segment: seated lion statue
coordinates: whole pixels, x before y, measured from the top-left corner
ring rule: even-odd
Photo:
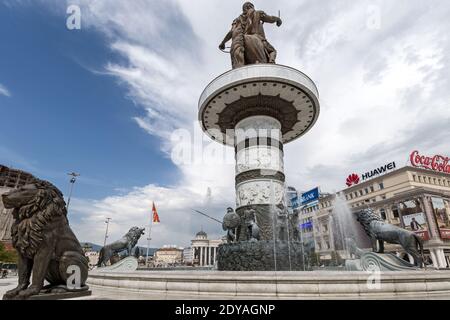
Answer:
[[[132,227],[126,235],[119,240],[107,245],[103,247],[100,251],[97,267],[105,266],[109,260],[112,265],[113,263],[112,259],[115,254],[117,254],[125,250],[127,251],[127,256],[130,256],[132,254],[132,250],[136,245],[139,239],[144,233],[145,229],[137,227]]]
[[[49,292],[53,288],[59,292],[64,291],[81,291],[89,289],[85,284],[88,274],[88,260],[85,256],[80,244],[70,227],[68,222],[66,205],[61,192],[49,182],[36,179],[32,184],[26,185],[2,195],[2,200],[5,208],[12,209],[12,214],[15,220],[11,230],[13,246],[17,250],[19,258],[18,265],[18,286],[4,295],[2,299],[26,299],[31,296],[39,294],[43,288],[45,279],[49,284],[45,289]],[[77,269],[79,277],[75,280],[76,286],[70,289],[66,286],[69,278],[72,280],[72,271],[76,277]],[[30,287],[30,279],[32,275],[32,281]]]
[[[372,241],[373,252],[384,253],[384,242],[401,245],[405,251],[413,257],[415,266],[420,268],[423,267],[423,240],[416,234],[412,232],[396,226],[387,223],[377,215],[376,215],[372,209],[366,209],[357,213],[357,219],[363,227],[366,233]],[[378,249],[377,246],[377,241],[378,243]]]

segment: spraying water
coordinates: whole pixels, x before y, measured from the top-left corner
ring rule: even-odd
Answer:
[[[353,238],[358,246],[361,246],[364,242],[362,238],[360,230],[361,228],[357,221],[355,216],[351,211],[343,195],[338,193],[334,200],[334,207],[332,212],[332,216],[331,220],[336,229],[335,239],[337,240],[337,244],[344,250],[348,253],[346,238]]]
[[[276,219],[276,215],[275,200],[274,191],[273,180],[270,180],[270,197],[271,207],[272,219],[273,227],[272,225],[273,231],[273,239],[274,265],[274,269],[275,273],[277,270],[277,266],[276,247],[276,243],[277,239],[276,234],[276,223],[277,225]]]

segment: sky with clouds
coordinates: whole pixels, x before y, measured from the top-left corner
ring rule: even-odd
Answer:
[[[220,160],[213,156],[214,150],[223,151],[203,135],[197,121],[197,101],[204,87],[214,78],[230,68],[230,58],[217,49],[235,17],[239,15],[243,1],[197,0],[69,0],[0,0],[0,39],[9,45],[0,51],[0,113],[5,120],[0,128],[0,163],[29,171],[56,184],[65,193],[69,190],[67,173],[75,170],[82,174],[76,185],[69,215],[73,227],[80,240],[102,243],[105,230],[104,218],[112,217],[110,239],[119,237],[134,225],[144,226],[148,223],[152,201],[156,203],[162,223],[153,228],[152,246],[171,244],[186,246],[195,233],[202,228],[213,238],[222,235],[220,224],[193,213],[192,209],[202,210],[219,219],[234,202],[234,178],[233,149],[227,149]],[[321,114],[314,128],[303,137],[284,147],[287,183],[303,191],[319,185],[323,191],[337,191],[345,188],[345,177],[352,172],[363,172],[392,161],[404,167],[411,151],[416,149],[425,154],[450,154],[450,38],[450,4],[445,0],[424,1],[414,0],[380,1],[330,0],[268,1],[254,1],[256,7],[274,15],[280,10],[283,26],[265,25],[268,40],[278,49],[278,63],[291,66],[308,74],[315,82],[320,92]],[[67,7],[73,3],[81,7],[81,30],[66,29]],[[191,162],[181,163],[172,161],[172,154],[181,146],[192,150]],[[190,132],[183,140],[175,133]]]

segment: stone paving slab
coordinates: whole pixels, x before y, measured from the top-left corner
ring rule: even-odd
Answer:
[[[91,297],[72,299],[75,300],[181,300],[217,300],[221,301],[256,300],[394,300],[450,300],[450,294],[447,293],[442,295],[423,297],[401,297],[390,295],[382,295],[378,297],[372,297],[368,298],[362,297],[346,297],[342,296],[326,297],[300,297],[296,298],[288,297],[289,298],[273,297],[237,296],[229,297],[231,296],[208,295],[203,296],[193,295],[158,294],[135,290],[114,289],[97,286],[91,286],[92,291],[93,293]]]

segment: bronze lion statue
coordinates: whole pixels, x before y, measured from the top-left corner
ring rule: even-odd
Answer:
[[[127,256],[130,256],[132,254],[132,250],[136,245],[139,239],[144,233],[145,229],[137,227],[132,227],[126,235],[119,240],[105,246],[100,250],[97,266],[98,267],[106,266],[106,264],[109,260],[112,265],[113,263],[112,259],[115,254],[117,254],[125,250],[127,251]]]
[[[401,245],[405,251],[413,257],[415,266],[420,268],[423,267],[423,240],[416,234],[412,232],[390,224],[386,223],[377,215],[376,215],[372,209],[366,209],[357,213],[357,219],[363,227],[366,233],[372,241],[373,252],[384,253],[384,242]],[[377,246],[377,241],[378,243],[378,249]]]
[[[49,182],[36,179],[31,183],[2,195],[2,200],[5,208],[12,209],[12,214],[15,219],[11,231],[13,246],[17,250],[19,258],[18,265],[18,286],[4,295],[2,299],[25,299],[38,294],[44,289],[44,292],[79,291],[89,290],[85,284],[88,274],[88,261],[79,242],[69,226],[65,201],[61,192]],[[68,279],[72,280],[72,272],[79,270],[78,274],[77,285],[70,289],[68,287]],[[49,286],[44,287],[44,279],[48,282]],[[31,287],[29,281],[32,275]]]

